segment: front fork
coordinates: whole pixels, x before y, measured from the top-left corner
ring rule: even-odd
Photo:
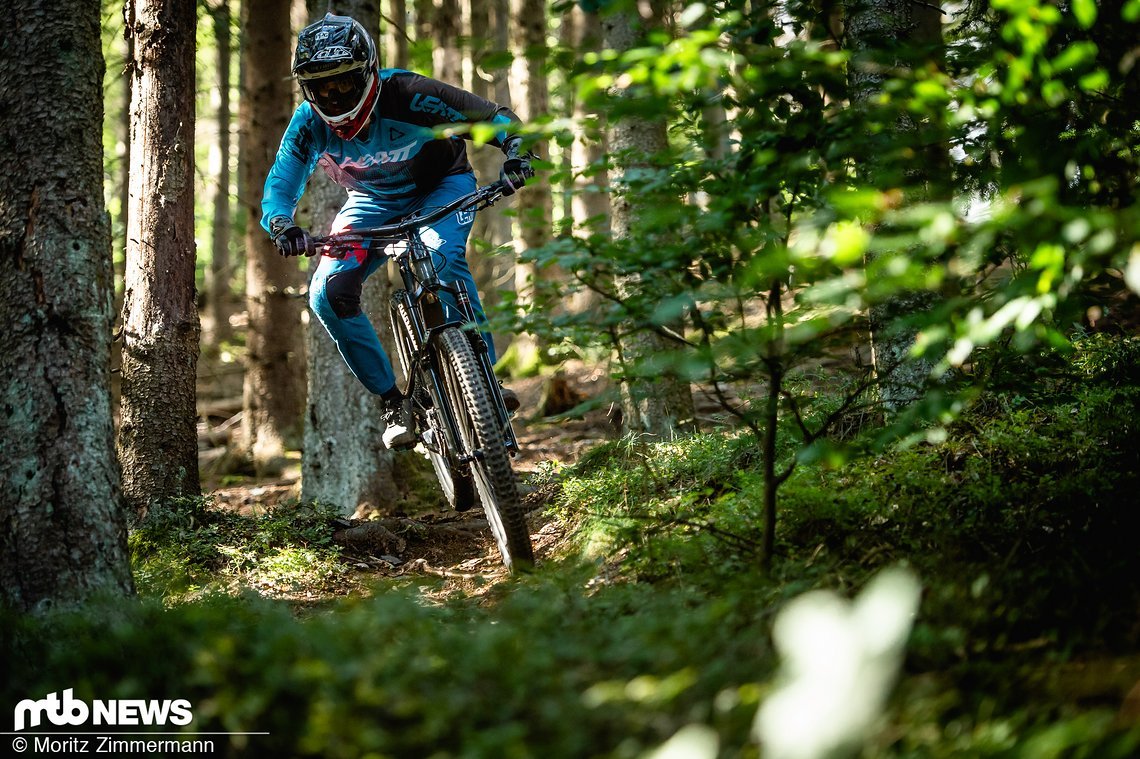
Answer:
[[[481,333],[475,329],[471,329],[467,332],[485,381],[490,391],[499,425],[504,437],[504,443],[511,456],[517,455],[519,448],[508,411],[505,406],[498,380],[494,373],[489,346]],[[466,324],[476,324],[474,312],[465,285],[461,280],[451,283],[456,292],[457,304]]]
[[[414,391],[419,368],[424,365],[433,367],[427,374],[433,386],[433,397],[439,398],[444,396],[439,368],[431,360],[438,337],[442,330],[474,323],[475,317],[464,282],[434,283],[439,290],[453,293],[461,319],[446,319],[444,305],[435,290],[417,286],[405,275],[405,284],[413,284],[415,295],[405,289],[394,292],[392,298],[401,300],[411,316],[413,348],[411,367],[406,367],[407,383],[404,394],[409,397]],[[490,391],[503,442],[511,456],[517,455],[519,447],[492,365],[488,346],[480,333],[472,330],[464,330],[468,335],[485,382]],[[451,449],[459,454],[460,459],[465,458],[473,452],[463,453],[459,437],[456,433],[458,421],[445,403],[434,412],[442,415],[445,429],[449,431]],[[418,307],[420,319],[413,317]]]
[[[429,347],[433,347],[437,336],[443,329],[477,323],[470,296],[463,281],[444,283],[439,280],[432,261],[430,249],[417,238],[409,251],[409,265],[399,267],[405,287],[405,296],[410,306],[414,302],[419,308],[422,322],[420,326],[427,334],[417,335],[417,345],[421,346],[422,360],[427,360]],[[492,365],[488,346],[478,331],[467,330],[483,376],[491,394],[495,411],[507,450],[513,456],[518,454],[518,443]],[[451,293],[455,299],[460,320],[447,319],[445,306],[440,296],[441,291]],[[438,385],[438,372],[432,381]]]

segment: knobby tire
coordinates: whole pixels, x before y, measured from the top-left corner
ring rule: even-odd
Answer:
[[[438,343],[441,367],[447,392],[451,399],[466,452],[480,451],[481,455],[470,461],[471,473],[505,566],[511,571],[524,570],[534,565],[533,551],[521,501],[495,405],[467,333],[457,328],[447,328],[440,333]]]

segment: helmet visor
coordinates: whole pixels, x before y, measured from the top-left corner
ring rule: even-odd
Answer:
[[[368,69],[360,68],[326,77],[301,81],[301,87],[307,100],[315,104],[325,116],[333,118],[350,112],[359,105],[365,96],[368,83]]]

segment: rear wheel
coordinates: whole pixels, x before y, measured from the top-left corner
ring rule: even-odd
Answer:
[[[506,444],[506,438],[484,377],[467,334],[456,328],[449,328],[439,335],[440,368],[466,453],[475,455],[470,464],[470,470],[487,518],[506,567],[511,570],[524,570],[533,565],[533,550]]]
[[[467,511],[476,504],[475,486],[467,467],[454,463],[456,456],[449,448],[444,422],[439,418],[440,404],[433,402],[429,376],[425,371],[421,371],[412,400],[414,411],[420,426],[420,435],[426,456],[430,461],[448,506],[458,511]],[[413,357],[418,349],[408,304],[400,292],[392,299],[391,314],[394,334],[401,366],[406,376],[413,363]]]

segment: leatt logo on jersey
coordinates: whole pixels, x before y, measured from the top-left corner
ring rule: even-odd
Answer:
[[[318,51],[311,60],[315,61],[351,59],[352,53],[349,48],[340,46],[332,46]]]
[[[370,155],[363,156],[357,161],[353,162],[354,165],[364,168],[378,164],[395,163],[409,160],[417,143],[413,142],[404,146],[386,151],[379,150]]]
[[[378,151],[377,155],[380,159],[380,163],[387,163],[404,161],[409,160],[412,151],[416,143],[413,142],[405,146],[388,151]]]
[[[410,104],[411,111],[423,112],[435,114],[443,116],[453,122],[464,121],[464,115],[448,105],[438,98],[433,96],[425,96],[420,93],[416,93],[413,98]]]

